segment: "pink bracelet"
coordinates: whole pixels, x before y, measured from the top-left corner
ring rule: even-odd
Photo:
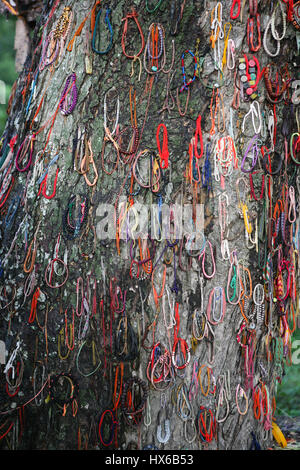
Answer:
[[[208,279],[210,279],[214,277],[215,273],[215,267],[216,269],[215,262],[213,252],[212,245],[209,240],[207,240],[204,246],[204,248],[202,252],[199,256],[199,262],[201,257],[202,257],[202,269],[204,276]],[[206,243],[210,244],[209,245],[212,259],[213,268],[213,272],[210,275],[205,272],[205,257],[206,247]]]

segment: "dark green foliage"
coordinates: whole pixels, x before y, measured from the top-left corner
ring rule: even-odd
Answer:
[[[6,86],[6,104],[0,104],[0,135],[3,132],[7,118],[6,109],[12,86],[18,75],[15,69],[15,53],[14,46],[15,24],[15,18],[11,17],[8,19],[0,16],[0,80],[4,82]]]

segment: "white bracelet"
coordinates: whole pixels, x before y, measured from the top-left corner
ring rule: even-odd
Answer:
[[[254,101],[250,104],[250,108],[248,112],[244,117],[242,124],[242,132],[244,133],[246,118],[247,120],[248,115],[251,115],[252,124],[255,134],[260,134],[262,127],[262,118],[260,109],[260,105],[258,101]],[[255,118],[259,119],[258,120],[258,125],[256,125]]]

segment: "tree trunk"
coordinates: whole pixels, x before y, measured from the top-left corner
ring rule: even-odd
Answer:
[[[296,148],[291,156],[288,141],[297,130],[297,102],[293,102],[291,79],[296,80],[295,27],[288,19],[286,4],[259,1],[258,12],[261,16],[261,43],[266,36],[268,46],[253,52],[247,38],[247,21],[258,18],[245,4],[237,19],[231,19],[231,2],[182,1],[158,2],[115,0],[109,13],[104,5],[71,0],[66,4],[46,1],[34,31],[31,50],[17,84],[3,138],[2,157],[11,145],[0,178],[9,185],[1,200],[1,326],[2,352],[1,420],[3,427],[1,449],[146,449],[175,450],[268,448],[272,440],[272,424],[277,384],[291,360],[292,319],[297,313],[299,214],[292,195],[299,195]],[[258,87],[243,86],[242,67],[255,57],[259,60],[250,67]],[[279,87],[268,84],[263,68],[273,61]],[[275,14],[275,35],[281,38],[281,10],[287,25],[283,39],[272,39],[268,21]],[[281,49],[275,59],[270,55],[279,43]],[[272,153],[272,176],[266,159]]]

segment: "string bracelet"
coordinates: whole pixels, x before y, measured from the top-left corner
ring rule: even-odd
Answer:
[[[49,393],[50,399],[65,409],[65,407],[73,402],[78,396],[79,391],[79,387],[77,381],[73,377],[73,376],[67,373],[59,373],[61,374],[51,376],[50,379]],[[58,389],[58,385],[63,381],[67,382],[69,386],[69,390],[65,394],[65,396],[61,396]]]
[[[169,154],[168,145],[168,133],[165,124],[162,123],[158,125],[156,135],[156,140],[160,158],[160,167],[163,169],[167,169],[168,167]],[[159,137],[160,131],[160,130],[161,129],[163,129],[163,143],[161,148]]]
[[[196,426],[199,437],[201,441],[208,443],[217,438],[217,423],[214,415],[211,409],[207,408],[203,406],[200,406],[196,419]]]
[[[180,324],[179,311],[179,305],[180,304],[176,303],[175,308],[175,318],[176,324],[174,327],[174,341],[172,351],[172,360],[173,366],[177,369],[181,370],[186,368],[190,361],[191,354],[186,341],[185,339],[178,337],[178,333]],[[177,363],[176,358],[177,357],[176,350],[178,345],[180,345],[181,352],[184,358],[184,362],[180,365]]]
[[[113,35],[114,35],[111,23],[109,17],[111,12],[110,8],[106,7],[105,15],[104,19],[104,23],[107,27],[109,31],[109,42],[105,50],[100,50],[96,48],[96,39],[97,29],[99,24],[102,11],[102,9],[101,8],[97,14],[93,31],[92,38],[92,50],[97,54],[102,55],[106,54],[111,50],[113,43]]]
[[[240,14],[241,8],[241,0],[232,0],[232,3],[230,11],[230,18],[233,20],[238,18]],[[235,11],[236,8],[236,13]]]
[[[26,136],[24,140],[19,147],[16,155],[15,164],[16,169],[20,172],[24,172],[28,170],[32,162],[33,153],[34,147],[35,134],[31,134],[33,135]],[[23,169],[20,165],[26,157],[27,154],[27,161]]]
[[[240,415],[246,415],[248,411],[248,398],[245,391],[241,386],[239,383],[236,388],[236,392],[235,396],[236,406],[238,411]],[[240,405],[239,400],[243,399],[244,397],[245,403],[245,407],[242,411]]]
[[[121,20],[125,22],[124,23],[121,42],[122,50],[125,56],[130,59],[134,59],[140,56],[145,46],[145,41],[142,29],[138,20],[138,16],[137,12],[133,9],[132,12],[127,14],[125,18]],[[127,37],[128,27],[129,20],[133,20],[136,24],[140,36],[141,42],[141,46],[139,51],[135,54],[128,54],[126,51],[126,41]]]
[[[210,291],[207,307],[207,318],[210,323],[214,325],[221,323],[224,319],[226,311],[226,300],[225,289],[220,286],[216,286]],[[216,314],[216,310],[218,308],[219,313],[218,317]]]
[[[98,428],[98,433],[100,441],[103,446],[108,447],[113,443],[114,439],[116,439],[117,432],[117,428],[119,423],[117,419],[117,416],[115,411],[111,409],[106,409],[108,410],[103,411],[100,418]],[[110,433],[108,437],[109,438],[105,438],[104,433],[104,425],[105,417],[108,415],[110,419]]]

